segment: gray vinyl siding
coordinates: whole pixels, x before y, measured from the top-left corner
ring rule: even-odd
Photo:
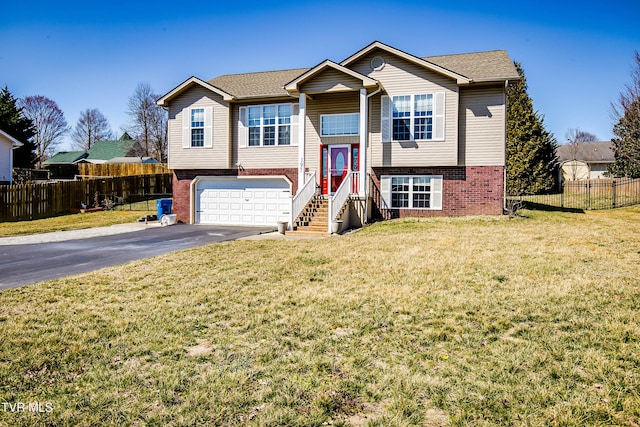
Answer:
[[[502,86],[474,89],[462,89],[460,97],[460,158],[460,165],[477,166],[505,165],[505,93]]]
[[[344,73],[333,69],[328,69],[311,78],[307,83],[301,84],[300,91],[304,93],[324,93],[336,91],[355,90],[359,90],[362,86],[362,81]]]
[[[370,115],[370,166],[375,167],[435,166],[456,166],[458,162],[458,108],[459,102],[458,87],[455,80],[431,71],[390,54],[375,50],[356,62],[349,68],[380,81],[384,89],[384,93],[390,96],[441,92],[445,92],[445,124],[444,141],[394,142],[381,142],[381,129],[380,124],[381,98],[379,94],[371,98]],[[374,56],[382,56],[385,60],[385,66],[380,70],[372,70],[370,63]]]
[[[219,95],[198,86],[184,92],[171,101],[169,108],[168,133],[169,169],[219,169],[228,168],[230,156],[229,149],[229,106]],[[212,126],[213,144],[212,148],[182,148],[182,134],[183,112],[185,108],[197,108],[200,107],[213,107],[213,121]]]
[[[280,146],[240,147],[238,139],[239,135],[238,128],[238,124],[239,110],[240,106],[257,105],[261,105],[270,104],[267,102],[257,102],[253,104],[233,105],[232,110],[231,126],[232,132],[232,152],[231,167],[236,168],[238,164],[245,169],[274,168],[297,168],[298,152],[298,145]],[[297,103],[297,98],[292,98],[288,103]]]
[[[359,143],[359,136],[327,137],[321,137],[320,116],[326,114],[359,113],[359,91],[354,92],[346,92],[314,96],[312,100],[307,100],[307,117],[305,131],[305,138],[306,142],[305,151],[305,163],[307,168],[311,171],[319,171],[320,165],[320,144],[352,144]]]

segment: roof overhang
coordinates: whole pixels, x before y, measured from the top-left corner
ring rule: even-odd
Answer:
[[[11,142],[12,148],[13,149],[19,148],[20,147],[24,145],[24,144],[11,136],[5,132],[1,130],[0,131],[0,135],[4,136],[5,138]]]
[[[306,72],[284,86],[285,90],[292,95],[296,95],[300,93],[300,86],[328,69],[332,69],[358,80],[361,81],[364,88],[373,88],[378,86],[378,81],[367,76],[352,70],[342,65],[336,63],[330,60],[326,60],[310,69]]]
[[[196,77],[193,76],[188,79],[166,94],[157,100],[156,102],[159,106],[166,107],[171,100],[176,96],[193,86],[200,86],[221,96],[224,101],[231,101],[235,99],[234,96]]]
[[[347,58],[340,63],[341,66],[346,67],[376,49],[380,49],[390,53],[417,65],[451,78],[456,80],[457,84],[462,85],[467,85],[473,83],[473,80],[467,77],[452,71],[428,61],[387,45],[378,41],[374,41],[374,42]]]

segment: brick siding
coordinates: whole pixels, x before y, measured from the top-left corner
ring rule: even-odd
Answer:
[[[376,206],[377,213],[385,218],[408,217],[455,216],[474,215],[501,215],[503,211],[504,166],[469,166],[467,167],[438,167],[416,168],[374,168],[372,174],[372,182],[374,189],[374,203],[379,200],[375,193],[380,187],[380,176],[385,175],[443,175],[442,201],[442,210],[394,209],[382,211]]]

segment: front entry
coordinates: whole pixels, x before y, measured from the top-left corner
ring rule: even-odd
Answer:
[[[353,144],[351,145],[322,145],[321,148],[321,188],[322,194],[330,194],[336,192],[344,180],[350,172],[359,170],[359,144]]]

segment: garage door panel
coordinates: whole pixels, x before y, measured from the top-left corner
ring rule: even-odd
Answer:
[[[196,189],[196,222],[203,223],[237,225],[268,225],[275,226],[278,221],[289,221],[291,202],[290,186],[286,180],[279,178],[267,178],[258,180],[248,179],[204,179],[198,182]]]

